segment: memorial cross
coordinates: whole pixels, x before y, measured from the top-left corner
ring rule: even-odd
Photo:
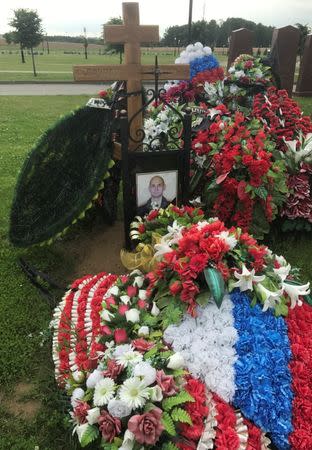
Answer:
[[[104,25],[104,38],[105,42],[114,43],[124,43],[125,64],[121,65],[84,65],[74,66],[74,77],[75,81],[110,81],[123,80],[127,82],[127,100],[128,118],[131,119],[142,107],[141,85],[143,80],[155,80],[155,67],[152,65],[141,65],[141,58],[140,43],[159,42],[159,27],[151,25],[140,25],[139,20],[139,3],[127,2],[122,4],[123,16],[123,25]],[[181,80],[189,79],[189,64],[173,64],[171,65],[162,65],[158,66],[158,78],[162,80],[174,79]],[[134,138],[138,136],[138,130],[143,129],[143,119],[142,113],[136,115],[132,121],[129,133]],[[130,140],[129,145],[130,149],[134,149],[135,143]]]

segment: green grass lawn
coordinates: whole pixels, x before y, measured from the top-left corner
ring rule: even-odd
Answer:
[[[18,257],[23,256],[64,283],[70,281],[75,265],[75,255],[67,252],[61,243],[45,248],[26,250],[12,248],[7,239],[9,210],[18,173],[28,152],[41,133],[62,115],[85,103],[87,96],[21,97],[2,96],[0,103],[0,243],[0,268],[1,280],[0,305],[0,449],[33,450],[37,444],[40,450],[70,450],[76,447],[64,424],[64,399],[56,387],[53,377],[53,369],[49,339],[43,342],[41,333],[47,331],[51,315],[51,306],[43,300],[22,274],[17,263]],[[286,236],[277,234],[272,243],[273,250],[286,256],[292,264],[303,268],[304,278],[312,280],[311,254],[312,250],[311,236],[306,235],[296,235]],[[312,114],[312,99],[300,100],[306,112]]]
[[[83,54],[65,54],[59,51],[48,54],[39,55],[35,56],[37,77],[34,77],[33,73],[31,56],[26,54],[26,64],[22,63],[19,53],[13,52],[12,54],[6,53],[0,53],[0,81],[31,81],[35,82],[50,81],[73,81],[72,66],[82,64],[119,64],[119,55],[100,55],[97,53],[91,53],[86,60]],[[173,64],[176,57],[173,52],[155,52],[151,51],[142,53],[142,64],[154,64],[156,53],[158,56],[158,64]],[[226,66],[227,57],[224,55],[218,55],[218,59],[221,65]]]

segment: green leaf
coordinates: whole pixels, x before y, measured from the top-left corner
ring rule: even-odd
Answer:
[[[221,305],[224,297],[225,291],[225,286],[223,278],[221,274],[217,269],[211,268],[206,268],[204,271],[204,275],[211,294],[217,305],[219,309]]]
[[[98,438],[99,434],[99,430],[98,428],[94,426],[88,425],[88,426],[83,434],[81,438],[80,443],[82,447],[85,447]]]
[[[280,303],[275,306],[275,315],[278,316],[287,316],[288,314],[288,308],[284,303]]]
[[[187,392],[183,389],[179,394],[170,397],[163,400],[162,405],[162,406],[165,411],[169,411],[170,410],[174,407],[183,404],[187,402],[194,402],[194,398]]]
[[[210,291],[207,289],[202,291],[201,291],[199,295],[196,298],[196,303],[203,307],[206,306],[209,300],[210,295]]]
[[[181,408],[177,408],[177,407],[171,411],[171,415],[172,419],[176,422],[186,423],[190,425],[192,425],[192,421],[190,416],[186,411]]]
[[[163,450],[179,450],[177,446],[172,442],[166,442],[168,443],[164,443],[161,448]]]
[[[267,198],[268,193],[267,189],[263,186],[261,186],[256,188],[255,187],[254,191],[257,196],[264,200]]]
[[[173,420],[172,419],[168,412],[163,412],[162,417],[162,423],[164,427],[168,434],[172,435],[170,436],[175,436],[176,434],[176,432]]]

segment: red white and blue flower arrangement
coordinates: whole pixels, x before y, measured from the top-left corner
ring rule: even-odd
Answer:
[[[102,274],[77,280],[66,294],[59,308],[55,311],[53,323],[55,328],[53,352],[57,379],[71,398],[71,415],[73,426],[83,447],[91,442],[108,449],[217,449],[268,448],[270,438],[278,449],[306,449],[312,446],[312,420],[311,416],[312,388],[310,380],[312,340],[311,326],[312,318],[308,285],[296,280],[296,272],[283,258],[272,254],[269,249],[238,228],[228,228],[218,219],[205,220],[200,209],[180,208],[170,206],[167,210],[152,211],[148,217],[132,225],[143,244],[152,241],[151,229],[161,237],[155,247],[155,269],[144,276],[136,270],[131,275],[118,277]]]

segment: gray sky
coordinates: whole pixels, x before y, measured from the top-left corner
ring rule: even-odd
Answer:
[[[121,15],[121,0],[8,0],[2,0],[0,8],[0,35],[10,30],[7,24],[13,14],[13,10],[19,8],[35,9],[41,18],[43,26],[48,35],[59,34],[78,35],[82,33],[85,26],[89,36],[100,36],[103,23],[110,19]],[[293,25],[298,22],[304,24],[312,25],[312,0],[264,0],[260,1],[246,0],[224,0],[220,1],[210,0],[193,0],[193,21],[204,19],[208,21],[212,19],[218,20],[230,17],[240,17],[257,22],[278,27],[289,25]],[[159,24],[161,35],[167,27],[174,25],[181,25],[188,22],[188,16],[189,0],[140,0],[140,24]]]

